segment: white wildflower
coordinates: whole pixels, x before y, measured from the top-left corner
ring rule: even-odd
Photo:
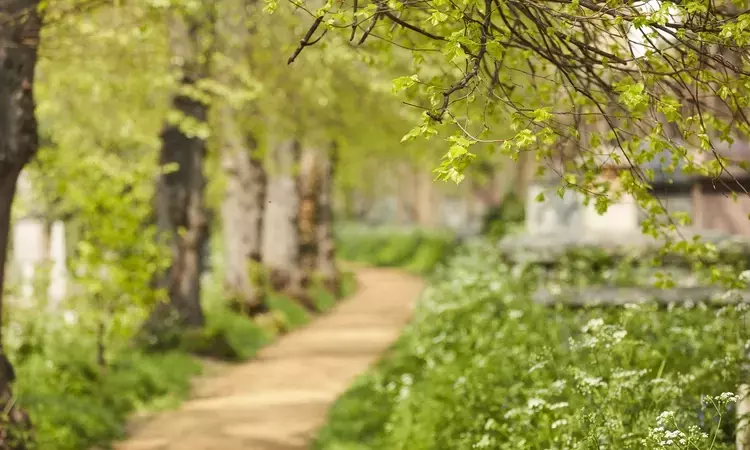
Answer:
[[[410,389],[406,386],[402,386],[399,390],[398,397],[400,400],[404,400],[409,397],[410,391]]]
[[[541,409],[546,403],[546,401],[542,399],[538,398],[532,398],[527,401],[527,407],[532,410]]]
[[[679,430],[669,430],[671,431],[666,431],[665,435],[667,439],[673,439],[677,438],[684,437],[684,433],[683,433]]]
[[[739,396],[731,392],[725,392],[715,397],[716,401],[722,404],[733,403],[738,401],[739,400]]]
[[[482,436],[482,437],[478,442],[473,445],[474,448],[489,448],[492,443],[490,436],[486,434]]]
[[[521,411],[518,409],[512,409],[510,410],[504,414],[504,418],[507,419],[512,419],[512,418],[521,414]]]
[[[531,373],[537,370],[542,368],[546,365],[546,361],[543,361],[533,365],[528,371],[528,373]]]
[[[591,319],[582,329],[583,333],[584,332],[594,331],[600,328],[604,325],[604,320],[600,318],[594,318],[596,319]]]
[[[602,386],[607,384],[603,382],[602,378],[598,377],[582,377],[580,381],[582,383],[581,384],[592,387]]]
[[[674,413],[670,411],[663,411],[657,418],[657,424],[661,426],[662,426],[668,422],[674,420]]]
[[[627,331],[625,330],[618,330],[613,333],[613,337],[616,343],[617,342],[623,341],[621,340],[624,339],[627,334]]]

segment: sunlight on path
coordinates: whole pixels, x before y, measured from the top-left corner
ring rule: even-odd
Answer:
[[[423,287],[422,281],[402,272],[386,269],[361,269],[357,271],[358,292],[328,314],[317,319],[307,327],[292,333],[260,352],[256,360],[230,367],[197,388],[193,399],[183,404],[179,410],[158,415],[132,431],[131,439],[114,446],[118,450],[306,450],[317,428],[323,424],[330,405],[396,338],[411,314],[413,304]]]

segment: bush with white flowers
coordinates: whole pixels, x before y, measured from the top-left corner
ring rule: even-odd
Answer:
[[[531,267],[510,267],[487,245],[477,244],[465,249],[434,274],[412,321],[392,350],[368,373],[362,376],[338,401],[316,443],[318,449],[353,450],[357,449],[410,450],[485,449],[684,449],[717,450],[734,448],[734,405],[744,341],[748,340],[744,308],[711,309],[702,305],[664,309],[654,305],[608,308],[567,309],[561,306],[550,308],[531,303],[529,294],[540,285],[538,273]]]

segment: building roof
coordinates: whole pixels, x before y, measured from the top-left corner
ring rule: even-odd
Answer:
[[[651,183],[656,188],[668,185],[689,185],[707,179],[707,177],[686,172],[687,163],[685,155],[692,155],[693,161],[698,164],[709,161],[714,156],[709,152],[701,151],[695,145],[681,141],[673,141],[673,148],[667,148],[657,154],[650,160],[637,166],[642,169],[651,169],[654,173],[654,178]],[[750,142],[736,140],[732,143],[722,142],[712,142],[715,153],[729,160],[726,166],[726,172],[722,174],[722,178],[729,179],[750,179],[750,171],[740,167],[741,162],[750,163]],[[599,150],[592,160],[602,169],[609,168],[619,170],[626,170],[632,167],[629,162],[632,155],[626,156],[619,147],[610,147]],[[551,164],[544,176],[537,178],[537,182],[545,184],[559,182],[560,171],[556,164]],[[646,150],[650,144],[647,140],[640,144],[639,150]],[[677,160],[673,168],[673,161],[677,153]]]
[[[694,145],[680,141],[675,141],[673,148],[666,149],[658,153],[650,160],[637,166],[642,169],[651,169],[654,173],[652,184],[656,186],[671,184],[693,183],[707,177],[686,172],[687,163],[686,156],[692,154],[693,161],[698,164],[708,161],[714,157],[711,153],[698,150]],[[742,161],[750,163],[750,142],[736,140],[732,143],[722,142],[712,142],[714,152],[718,155],[729,160],[726,165],[726,172],[721,176],[727,178],[745,178],[750,177],[750,173],[739,166]],[[599,155],[595,159],[601,166],[619,169],[629,169],[628,159],[618,146]],[[645,150],[649,146],[649,142],[641,142],[639,150]],[[675,153],[677,155],[675,164]]]

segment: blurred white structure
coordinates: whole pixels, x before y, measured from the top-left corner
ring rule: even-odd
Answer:
[[[624,198],[610,205],[607,211],[602,215],[597,212],[593,201],[585,206],[583,194],[567,189],[561,199],[557,192],[561,182],[553,180],[540,181],[535,182],[529,187],[526,204],[526,224],[527,232],[532,235],[556,234],[561,233],[577,234],[589,232],[604,233],[620,233],[624,234],[640,231],[640,218],[638,206],[631,198]],[[541,202],[536,200],[540,193],[545,197]]]
[[[66,261],[67,257],[66,252],[65,229],[63,221],[55,221],[52,225],[51,233],[50,252],[51,263],[50,274],[50,282],[48,290],[49,299],[52,305],[56,305],[65,298],[67,291],[67,272]]]
[[[655,51],[668,45],[675,39],[667,33],[649,26],[645,26],[638,28],[631,26],[627,33],[627,38],[630,42],[630,47],[633,57],[638,58],[645,56],[647,51]],[[649,0],[635,4],[635,8],[642,13],[652,13],[658,11],[662,6],[661,0]],[[667,13],[670,23],[680,23],[678,12],[674,6],[668,6]]]
[[[12,253],[9,259],[9,269],[14,271],[18,276],[21,300],[29,304],[35,296],[34,287],[35,277],[40,264],[49,263],[49,282],[47,296],[48,304],[53,307],[60,303],[67,293],[67,282],[65,232],[64,225],[61,221],[53,222],[49,234],[45,228],[45,223],[35,213],[33,206],[33,194],[31,182],[23,172],[18,180],[16,203],[21,213],[14,222],[12,231],[13,237]]]

